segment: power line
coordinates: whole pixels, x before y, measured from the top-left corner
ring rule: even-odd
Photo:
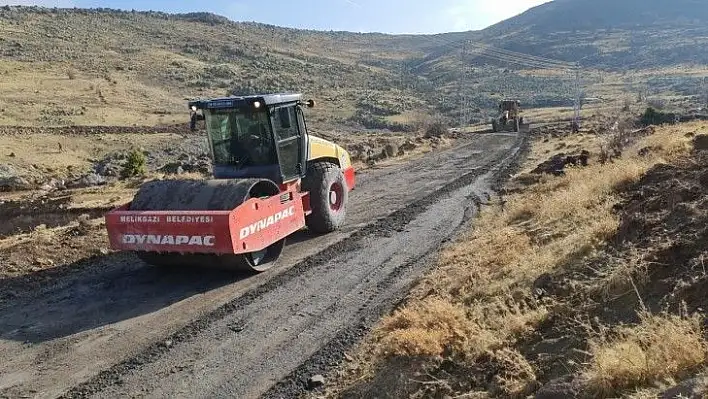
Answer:
[[[460,127],[466,126],[468,121],[466,118],[466,113],[467,101],[465,93],[463,89],[463,85],[465,81],[465,60],[467,53],[467,46],[463,45],[460,55],[460,59],[462,66],[459,70],[460,74],[458,81],[458,92],[461,98],[460,99],[461,103],[460,108]]]
[[[568,62],[502,49],[479,43],[475,43],[468,39],[446,42],[428,37],[429,41],[437,43],[443,48],[462,44],[462,51],[460,56],[461,66],[460,70],[461,76],[458,83],[458,91],[462,92],[463,85],[465,81],[468,64],[465,59],[468,53],[468,46],[476,49],[481,57],[485,57],[491,60],[520,66],[565,72],[569,74],[569,79],[572,83],[568,88],[573,99],[573,106],[574,110],[573,121],[574,125],[579,127],[582,102],[581,68],[578,62]],[[469,102],[465,95],[461,93],[461,120],[467,123]],[[506,96],[510,88],[507,78],[501,80],[501,95]],[[412,69],[416,69],[432,59],[428,59],[412,67]],[[708,107],[708,88],[704,91],[706,95],[706,104]]]
[[[470,45],[486,52],[517,59],[518,60],[527,62],[531,65],[544,65],[548,67],[563,68],[565,69],[577,67],[577,63],[556,60],[549,58],[541,57],[527,54],[504,49],[498,48],[492,46],[479,43],[474,43],[470,41]]]
[[[487,57],[497,61],[507,62],[513,64],[541,69],[558,70],[572,70],[578,66],[571,64],[554,64],[547,62],[528,59],[517,55],[520,53],[505,53],[492,50],[488,48],[480,48],[480,56]]]
[[[521,53],[505,50],[496,49],[488,46],[472,44],[472,46],[478,48],[483,56],[490,58],[497,61],[510,63],[544,69],[556,70],[561,69],[571,74],[571,80],[573,84],[571,88],[573,100],[573,127],[579,129],[582,103],[582,90],[580,69],[579,65],[539,57],[531,56]],[[508,81],[502,78],[502,95],[506,96],[509,88]]]

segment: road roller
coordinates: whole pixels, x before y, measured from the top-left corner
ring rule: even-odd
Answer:
[[[349,196],[355,185],[355,174],[348,152],[335,143],[308,134],[304,112],[316,105],[313,100],[303,101],[301,94],[267,94],[216,98],[189,102],[190,122],[193,131],[198,120],[204,123],[214,175],[202,180],[155,180],[144,183],[130,202],[107,213],[105,219],[111,249],[119,251],[131,251],[148,264],[156,266],[180,266],[211,267],[255,273],[266,271],[274,266],[284,249],[287,237],[301,230],[308,230],[316,234],[325,234],[338,230],[344,225]]]

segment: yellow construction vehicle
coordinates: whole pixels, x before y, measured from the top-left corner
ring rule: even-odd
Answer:
[[[497,117],[492,120],[492,131],[495,132],[507,131],[520,132],[526,132],[530,129],[530,124],[525,124],[523,116],[520,115],[522,112],[520,101],[516,100],[504,100],[499,103],[498,109],[499,113]]]
[[[270,94],[250,96],[237,96],[190,102],[192,130],[198,120],[204,120],[214,169],[214,180],[161,180],[149,182],[142,186],[131,202],[107,214],[106,223],[111,247],[116,250],[133,251],[147,263],[162,266],[183,265],[206,266],[262,272],[272,267],[283,251],[286,237],[305,227],[316,233],[327,233],[337,230],[344,224],[349,192],[354,188],[355,176],[349,154],[340,146],[308,134],[302,107],[314,107],[314,101],[302,102],[300,94]]]

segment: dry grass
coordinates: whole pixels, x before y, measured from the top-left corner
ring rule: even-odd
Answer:
[[[596,164],[587,168],[571,170],[563,177],[546,179],[539,184],[509,198],[505,205],[490,208],[483,212],[476,224],[474,231],[462,238],[459,243],[442,254],[438,269],[422,282],[415,292],[420,297],[431,294],[453,303],[463,305],[469,310],[482,306],[488,299],[513,295],[515,289],[528,289],[539,276],[593,251],[616,232],[619,221],[612,209],[617,200],[614,194],[617,190],[639,179],[644,172],[653,165],[674,157],[687,148],[682,134],[666,130],[636,144],[636,148],[661,143],[665,149],[648,157],[629,156],[605,165]],[[499,336],[509,335],[502,332],[495,332]],[[509,324],[499,323],[503,329]]]
[[[617,192],[640,178],[652,165],[675,160],[690,148],[686,133],[703,127],[698,122],[677,127],[658,128],[654,135],[642,138],[625,150],[624,156],[603,165],[591,159],[590,167],[572,168],[562,177],[543,177],[541,182],[508,197],[506,203],[490,207],[482,212],[473,230],[443,252],[436,270],[421,281],[412,293],[408,304],[384,319],[364,347],[373,363],[392,355],[446,359],[468,364],[491,358],[498,369],[498,376],[509,380],[503,389],[496,383],[495,395],[507,397],[521,394],[536,381],[534,371],[523,356],[511,356],[515,343],[544,320],[551,311],[531,298],[534,282],[542,275],[561,268],[595,252],[617,231],[619,220],[612,207],[618,202]],[[587,375],[596,389],[601,392],[640,386],[654,380],[678,375],[704,362],[705,353],[698,319],[667,316],[645,316],[638,327],[622,330],[619,339],[594,343],[592,352],[594,356]],[[626,270],[597,285],[608,291],[626,282],[630,272]],[[601,139],[584,139],[583,146],[597,152]],[[647,156],[638,156],[638,150],[648,146],[655,148]],[[633,272],[641,268],[641,257],[638,262],[626,267]],[[496,360],[499,355],[505,359],[502,363]]]
[[[472,309],[477,313],[470,313],[468,307],[435,297],[430,297],[419,302],[415,302],[384,319],[376,332],[380,338],[381,348],[388,355],[397,355],[438,357],[453,356],[457,358],[466,358],[472,361],[492,350],[501,349],[509,337],[521,334],[540,321],[547,315],[545,309],[529,310],[500,301],[478,304]],[[503,330],[507,335],[499,334]]]
[[[589,288],[589,292],[595,294],[607,301],[617,299],[629,293],[635,294],[634,290],[648,281],[649,277],[648,273],[649,265],[645,258],[644,254],[633,247],[629,252],[628,257],[621,259],[611,259],[612,262],[611,267],[607,267],[600,277]]]
[[[493,393],[505,397],[517,398],[522,398],[529,394],[531,389],[535,386],[536,378],[536,373],[533,367],[521,353],[514,349],[508,348],[504,348],[493,353],[493,360],[501,371],[493,377]]]
[[[645,313],[641,315],[641,322],[638,326],[620,328],[615,339],[599,338],[590,342],[592,360],[584,375],[587,387],[600,397],[611,397],[625,390],[686,377],[688,373],[694,371],[706,361],[708,343],[703,336],[701,327],[703,322],[703,316],[682,317],[674,315],[653,315]]]
[[[3,76],[2,91],[0,98],[0,107],[3,111],[0,115],[0,125],[37,125],[46,126],[75,124],[82,125],[130,125],[136,123],[143,125],[185,123],[188,117],[184,111],[185,105],[180,96],[174,96],[165,87],[152,86],[140,81],[137,77],[126,73],[112,73],[110,82],[104,77],[94,73],[72,72],[73,80],[63,65],[38,62],[32,64],[33,68],[28,68],[26,64],[12,61],[0,61],[0,72]],[[166,111],[166,114],[158,114],[154,111]]]
[[[500,340],[489,331],[470,322],[463,307],[436,298],[432,298],[403,309],[383,321],[380,331],[383,346],[389,354],[396,355],[421,356],[438,356],[449,355],[453,353],[465,353],[471,350],[483,352],[488,349],[501,344]],[[470,341],[471,336],[474,340]]]
[[[595,165],[587,168],[571,170],[563,177],[549,178],[519,194],[512,195],[503,207],[490,208],[483,212],[476,225],[475,230],[462,239],[460,244],[444,252],[438,270],[423,282],[417,292],[433,292],[440,296],[467,304],[476,300],[510,294],[517,287],[528,287],[539,276],[573,259],[586,254],[599,246],[616,231],[619,221],[612,209],[617,200],[613,193],[618,189],[636,180],[653,164],[664,158],[655,156],[647,159],[631,157],[620,159],[609,165]]]

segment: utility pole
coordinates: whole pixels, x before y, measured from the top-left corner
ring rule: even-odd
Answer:
[[[580,128],[580,113],[582,105],[582,97],[580,72],[580,68],[576,66],[574,69],[574,74],[572,86],[573,94],[573,118],[571,124],[572,129],[574,133],[578,132]]]
[[[404,85],[403,78],[403,71],[404,65],[402,64],[406,61],[401,61],[401,69],[399,73],[399,86],[401,90],[401,94],[402,93],[404,88],[403,85]]]
[[[471,112],[470,107],[471,109],[471,102],[469,94],[470,89],[467,85],[469,84],[469,80],[468,76],[470,73],[470,69],[469,65],[465,64],[463,71],[463,81],[465,84],[465,93],[463,97],[463,110],[462,114],[463,120],[463,126],[467,126],[469,124]]]
[[[575,91],[574,112],[573,121],[575,129],[580,129],[580,116],[582,96],[581,90],[580,71],[579,67],[576,67],[575,74]]]
[[[460,72],[460,76],[458,86],[458,92],[461,98],[460,113],[460,127],[462,128],[466,126],[468,121],[466,118],[466,101],[467,103],[466,95],[464,91],[464,84],[466,64],[467,46],[466,40],[463,45],[460,57],[461,65]]]

